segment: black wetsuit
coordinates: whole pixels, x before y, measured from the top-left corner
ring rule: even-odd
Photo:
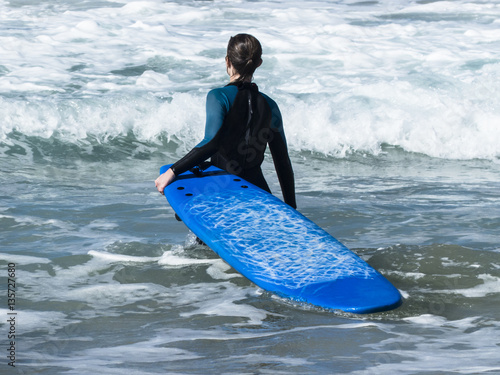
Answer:
[[[171,167],[176,176],[200,164],[210,157],[212,164],[240,177],[269,192],[269,187],[262,173],[261,166],[267,144],[269,145],[285,202],[296,209],[295,191],[293,171],[288,153],[285,135],[283,129],[282,118],[277,104],[265,94],[260,93],[256,85],[251,83],[239,83],[212,90],[207,95],[206,111],[207,115],[204,139],[185,156]]]

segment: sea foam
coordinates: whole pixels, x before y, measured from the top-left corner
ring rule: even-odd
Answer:
[[[500,74],[498,17],[499,5],[464,1],[427,3],[381,1],[371,5],[349,2],[306,4],[296,1],[273,5],[248,2],[244,7],[224,0],[203,5],[137,1],[122,3],[103,3],[93,9],[82,10],[69,3],[59,7],[31,4],[30,11],[45,13],[43,18],[32,18],[23,9],[1,5],[0,50],[2,61],[0,68],[0,137],[5,143],[13,132],[47,138],[55,136],[69,143],[92,137],[104,140],[132,133],[140,140],[153,142],[162,137],[174,139],[187,150],[203,138],[205,96],[209,89],[226,84],[224,59],[227,40],[237,32],[252,32],[263,42],[264,62],[254,77],[261,89],[277,101],[283,115],[288,142],[291,150],[316,152],[341,157],[353,152],[380,153],[385,145],[396,145],[407,151],[421,153],[434,157],[456,159],[498,159],[500,155],[500,110],[496,104],[500,98]],[[244,22],[245,30],[233,27]]]

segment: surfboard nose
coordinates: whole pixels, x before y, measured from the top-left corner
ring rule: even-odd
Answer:
[[[359,314],[364,314],[373,313],[395,309],[402,304],[402,297],[399,291],[386,279],[381,274],[380,277],[366,279],[362,278],[343,278],[331,281],[314,284],[306,286],[300,291],[299,296],[308,296],[304,301],[324,308]]]

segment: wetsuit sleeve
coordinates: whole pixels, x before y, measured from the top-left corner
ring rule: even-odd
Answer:
[[[283,195],[284,201],[293,208],[297,208],[296,201],[295,192],[294,175],[292,165],[289,157],[287,145],[283,127],[281,114],[276,104],[271,107],[272,109],[273,119],[271,128],[273,132],[273,136],[269,143],[269,147],[271,152]]]
[[[215,90],[211,90],[207,95],[206,108],[206,117],[205,134],[204,139],[187,154],[173,165],[171,168],[175,175],[177,176],[200,164],[209,158],[218,150],[219,136],[219,132],[222,126],[226,114],[229,108],[229,102],[226,96]]]

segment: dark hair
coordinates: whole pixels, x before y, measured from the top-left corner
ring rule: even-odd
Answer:
[[[236,70],[239,75],[238,81],[242,81],[251,79],[255,70],[262,62],[261,56],[262,54],[262,48],[260,43],[254,36],[247,34],[239,34],[230,38],[227,48],[227,57],[232,65]]]

